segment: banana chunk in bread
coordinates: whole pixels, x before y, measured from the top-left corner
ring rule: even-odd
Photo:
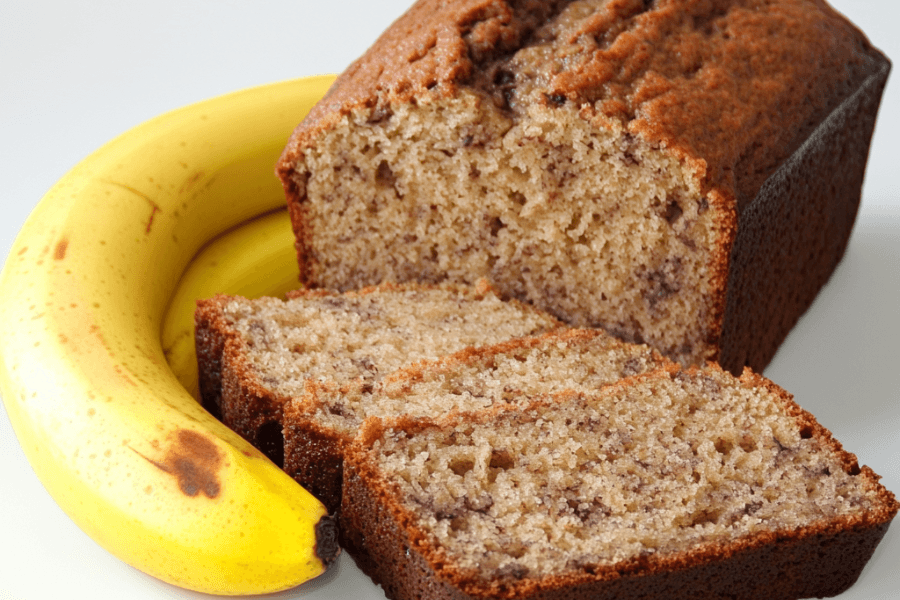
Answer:
[[[426,416],[435,417],[456,412],[469,412],[507,405],[520,405],[549,392],[564,390],[593,391],[632,375],[649,371],[671,363],[647,346],[624,343],[602,331],[571,329],[551,332],[535,337],[519,338],[491,346],[465,349],[455,354],[402,369],[373,384],[359,381],[347,386],[308,386],[305,393],[286,402],[283,410],[285,471],[335,511],[340,505],[344,452],[368,417]]]
[[[385,281],[471,282],[485,276],[502,294],[530,302],[576,327],[602,327],[629,341],[645,342],[685,365],[715,360],[737,375],[746,364],[761,372],[842,257],[856,215],[874,121],[890,64],[854,26],[821,0],[420,0],[344,73],[292,135],[278,166],[292,217],[302,281],[307,285],[346,290]]]
[[[347,545],[361,567],[394,599],[562,598],[634,598],[667,600],[690,597],[770,600],[831,596],[852,585],[898,511],[898,503],[869,468],[864,467],[784,391],[749,370],[739,379],[715,367],[685,371],[669,367],[621,381],[596,393],[563,392],[524,406],[457,415],[441,419],[368,419],[346,454],[341,524]]]
[[[483,281],[475,286],[453,285],[386,284],[346,293],[304,290],[290,293],[287,299],[263,298],[253,300],[222,295],[199,302],[195,317],[200,390],[205,407],[281,466],[283,462],[282,409],[287,399],[302,395],[306,386],[312,383],[340,386],[355,381],[371,384],[392,371],[415,362],[448,354],[475,345],[492,344],[520,336],[536,335],[562,326],[555,318],[520,302],[502,300]]]

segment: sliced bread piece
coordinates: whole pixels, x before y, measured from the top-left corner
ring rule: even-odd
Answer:
[[[286,402],[283,415],[285,456],[284,469],[332,509],[338,509],[341,499],[343,454],[367,417],[423,416],[434,417],[455,412],[469,412],[507,404],[521,404],[548,392],[564,390],[593,391],[632,375],[649,371],[671,363],[647,346],[627,344],[600,330],[572,330],[551,332],[538,337],[520,338],[489,347],[469,348],[453,355],[397,371],[376,384],[361,382],[340,388],[325,386],[309,386],[304,394]]]
[[[435,419],[368,419],[346,454],[341,522],[345,542],[361,567],[394,599],[640,599],[713,598],[772,600],[832,596],[853,584],[899,509],[895,497],[878,483],[879,477],[847,451],[782,389],[748,370],[739,379],[713,366],[684,372],[670,367],[631,378],[592,394],[568,392],[530,404]]]
[[[491,344],[520,336],[539,334],[562,326],[553,317],[517,301],[504,302],[483,281],[476,286],[448,285],[387,284],[341,294],[324,290],[292,292],[286,301],[275,298],[248,299],[223,295],[199,302],[195,320],[201,397],[205,406],[225,423],[266,454],[279,466],[283,465],[282,407],[287,399],[300,395],[309,382],[339,386],[355,381],[371,383],[397,369],[417,361],[451,353],[473,345]]]

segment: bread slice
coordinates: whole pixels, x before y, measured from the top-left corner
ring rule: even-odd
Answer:
[[[361,567],[395,600],[630,598],[669,600],[673,598],[790,599],[836,595],[852,585],[898,511],[898,502],[868,467],[864,467],[782,389],[748,370],[739,379],[714,366],[684,371],[669,367],[621,381],[595,393],[564,392],[521,407],[507,407],[437,419],[368,419],[346,454],[341,526],[347,545]]]
[[[522,404],[549,391],[572,390],[592,391],[635,374],[652,370],[670,362],[647,346],[624,343],[600,330],[573,330],[548,332],[542,336],[515,339],[492,346],[465,349],[453,355],[401,369],[376,383],[358,382],[345,386],[308,386],[303,394],[285,403],[283,415],[285,456],[284,469],[334,511],[340,507],[344,452],[356,435],[361,424],[369,417],[423,416],[432,417],[458,412],[468,412],[510,404]]]
[[[346,293],[302,290],[290,293],[287,299],[263,298],[253,300],[222,295],[198,303],[194,324],[203,405],[279,465],[283,465],[282,408],[287,399],[301,395],[309,383],[341,386],[356,381],[371,384],[392,371],[415,362],[448,354],[473,345],[491,344],[520,336],[539,334],[562,326],[556,319],[518,301],[503,302],[483,281],[475,286],[449,285],[386,284]]]
[[[630,341],[645,342],[686,365],[714,359],[736,375],[747,364],[760,373],[842,257],[858,207],[871,134],[890,63],[852,24],[821,0],[547,0],[420,0],[342,75],[295,132],[278,163],[294,227],[302,281],[307,285],[346,290],[384,281],[470,282],[485,276],[502,294],[531,302],[575,327],[602,327]]]

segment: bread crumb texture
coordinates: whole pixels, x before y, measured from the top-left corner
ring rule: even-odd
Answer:
[[[600,326],[630,341],[645,342],[687,366],[715,358],[730,252],[738,213],[755,198],[761,186],[859,84],[875,60],[863,35],[820,1],[680,0],[474,1],[418,1],[341,79],[298,129],[280,167],[292,201],[304,280],[319,287],[347,290],[384,281],[470,282],[486,276],[503,294],[533,303],[574,326]]]
[[[514,340],[491,347],[465,350],[456,355],[398,372],[371,387],[364,385],[348,386],[341,389],[318,389],[315,398],[315,416],[318,421],[344,432],[353,432],[369,417],[393,417],[403,415],[414,417],[436,417],[456,412],[473,412],[501,406],[524,406],[536,399],[551,393],[567,390],[590,392],[636,374],[655,370],[667,361],[646,346],[625,344],[600,331],[569,330],[548,333],[543,336]]]
[[[708,206],[674,159],[626,134],[595,129],[572,108],[533,107],[515,123],[482,96],[461,91],[460,97],[412,107],[397,106],[393,119],[379,127],[362,126],[369,116],[361,112],[347,117],[304,156],[309,172],[307,214],[314,234],[310,239],[316,281],[322,286],[347,290],[377,281],[470,281],[486,276],[503,294],[526,300],[576,326],[602,326],[634,341],[645,341],[691,361],[708,333],[695,325],[709,320],[703,297],[709,293],[710,248],[715,247]]]
[[[653,554],[665,556],[766,531],[791,532],[820,521],[860,515],[881,504],[876,484],[853,464],[803,418],[798,418],[796,406],[769,389],[756,389],[715,370],[640,378],[630,385],[613,387],[600,394],[569,396],[564,403],[547,403],[529,411],[509,411],[492,420],[458,419],[449,426],[427,428],[408,436],[403,429],[387,429],[368,453],[402,505],[436,544],[447,562],[478,579],[538,577],[604,566]]]
[[[391,372],[420,360],[433,358],[475,345],[495,343],[519,336],[535,335],[561,326],[554,318],[517,302],[504,302],[490,290],[463,286],[410,286],[385,285],[343,294],[320,291],[298,293],[285,301],[274,298],[247,299],[233,298],[224,306],[225,317],[241,338],[247,360],[259,381],[279,397],[296,397],[302,394],[308,381],[336,385],[355,381],[372,382]]]

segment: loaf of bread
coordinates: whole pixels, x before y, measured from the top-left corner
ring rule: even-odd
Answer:
[[[870,138],[890,63],[856,28],[821,0],[420,0],[347,70],[292,135],[278,165],[292,218],[303,284],[343,291],[384,281],[471,282],[485,276],[504,295],[528,301],[574,326],[602,327],[627,340],[648,343],[684,365],[714,360],[737,375],[745,364],[760,372],[841,259],[857,212]]]
[[[300,396],[310,383],[339,387],[354,382],[370,385],[390,372],[420,360],[438,357],[475,345],[493,344],[516,337],[536,335],[562,326],[555,318],[518,301],[504,302],[483,281],[474,287],[457,285],[383,285],[341,294],[324,290],[291,292],[286,300],[274,298],[247,299],[222,295],[199,302],[194,321],[201,397],[206,408],[279,465],[283,465],[282,410],[288,398]]]
[[[898,503],[868,467],[858,467],[856,459],[776,385],[747,370],[739,379],[716,367],[683,371],[671,366],[633,377],[593,393],[567,392],[539,399],[524,407],[513,405],[440,419],[368,419],[346,453],[340,522],[347,546],[359,565],[393,599],[639,599],[716,598],[735,600],[782,600],[836,595],[852,585],[898,511]]]
[[[632,375],[653,370],[671,362],[646,346],[625,343],[599,330],[570,330],[550,332],[538,337],[519,338],[491,346],[471,347],[454,354],[401,369],[372,385],[367,382],[358,382],[338,388],[333,386],[308,386],[303,394],[286,402],[283,410],[284,470],[333,510],[339,509],[342,495],[343,456],[365,419],[372,417],[424,416],[434,417],[457,412],[469,412],[507,405],[521,405],[549,392],[565,390],[593,391]]]

